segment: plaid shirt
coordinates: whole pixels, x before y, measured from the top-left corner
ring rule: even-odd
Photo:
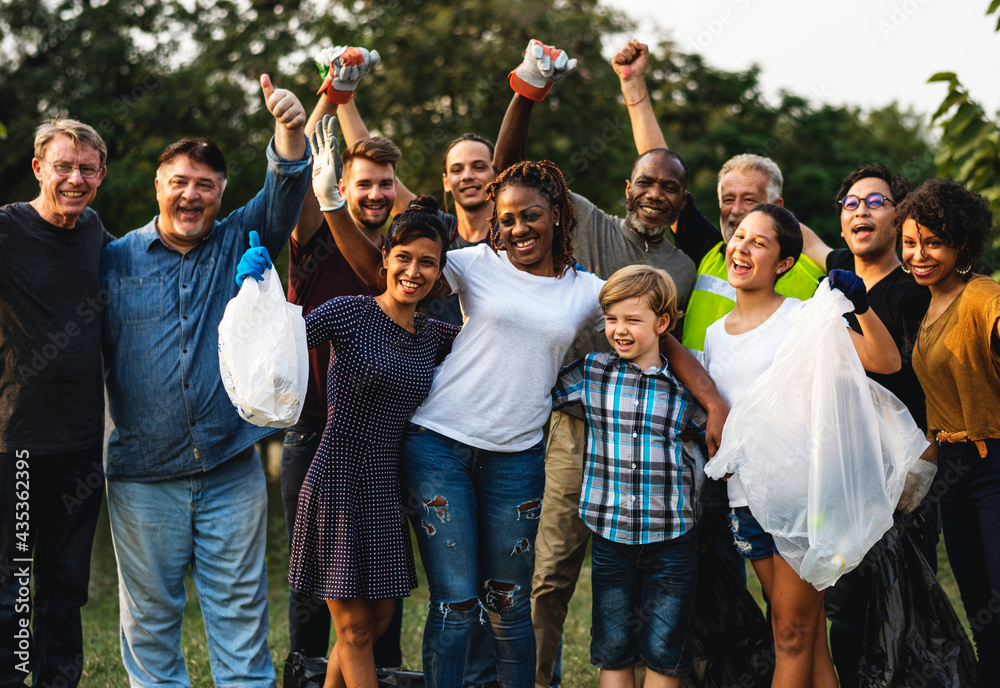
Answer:
[[[695,479],[693,462],[683,453],[682,431],[689,426],[703,428],[705,415],[692,396],[670,372],[664,359],[662,365],[642,371],[631,361],[621,359],[616,352],[590,354],[563,369],[553,391],[554,409],[576,404],[583,406],[587,426],[587,438],[583,488],[580,505],[580,517],[593,531],[610,540],[625,544],[643,544],[676,538],[690,530],[695,524]]]

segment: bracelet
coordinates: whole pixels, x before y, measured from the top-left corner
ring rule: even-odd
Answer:
[[[634,106],[639,104],[645,100],[649,95],[648,87],[643,96],[636,101],[631,103],[626,100],[623,93],[623,101],[625,105],[630,106]]]

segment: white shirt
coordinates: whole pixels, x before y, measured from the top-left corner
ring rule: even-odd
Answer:
[[[786,335],[798,318],[804,302],[793,298],[786,298],[776,311],[764,322],[749,332],[736,335],[726,333],[725,324],[728,315],[718,320],[707,328],[705,339],[705,367],[722,397],[731,410],[761,374],[771,366],[774,356]],[[734,475],[727,482],[727,490],[731,507],[747,506],[747,499],[738,475]]]
[[[551,412],[551,393],[564,357],[581,328],[603,328],[604,317],[597,298],[604,281],[590,273],[567,271],[561,278],[537,276],[513,267],[505,251],[496,255],[488,245],[482,244],[449,252],[443,275],[459,298],[465,323],[445,361],[437,368],[430,393],[412,417],[412,422],[474,447],[492,451],[515,452],[526,450],[543,440],[543,426]]]

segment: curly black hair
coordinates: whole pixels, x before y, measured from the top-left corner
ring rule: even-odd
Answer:
[[[571,235],[576,223],[572,200],[561,171],[553,162],[546,160],[536,162],[524,161],[508,167],[487,188],[488,197],[494,204],[490,225],[490,242],[494,251],[505,250],[500,242],[496,201],[502,191],[511,186],[523,186],[537,189],[559,215],[560,221],[553,229],[553,261],[557,276],[562,276],[570,268],[575,268]]]
[[[918,225],[931,231],[948,246],[958,251],[956,267],[962,269],[973,264],[982,254],[994,230],[994,219],[987,200],[979,194],[950,179],[933,178],[925,181],[898,205],[892,219],[893,226],[900,237],[904,221],[913,219]]]

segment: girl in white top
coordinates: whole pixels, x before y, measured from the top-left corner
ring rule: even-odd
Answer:
[[[798,316],[802,302],[779,295],[773,290],[776,279],[792,267],[801,252],[802,236],[799,224],[792,214],[778,205],[761,204],[745,217],[728,243],[726,254],[728,281],[736,290],[736,305],[732,312],[709,327],[705,335],[706,368],[729,407],[736,403],[760,374],[770,366],[776,350]],[[729,479],[732,528],[739,553],[751,562],[771,605],[776,657],[773,688],[831,688],[838,685],[827,643],[825,617],[822,607],[823,593],[801,579],[777,553],[770,536],[763,531],[750,512],[738,478]],[[865,370],[882,373],[895,372],[901,366],[897,348],[881,321],[869,309],[863,281],[851,272],[836,270],[830,272],[831,287],[840,288],[853,303],[863,334],[849,332]],[[781,438],[775,438],[776,452],[782,445]]]

